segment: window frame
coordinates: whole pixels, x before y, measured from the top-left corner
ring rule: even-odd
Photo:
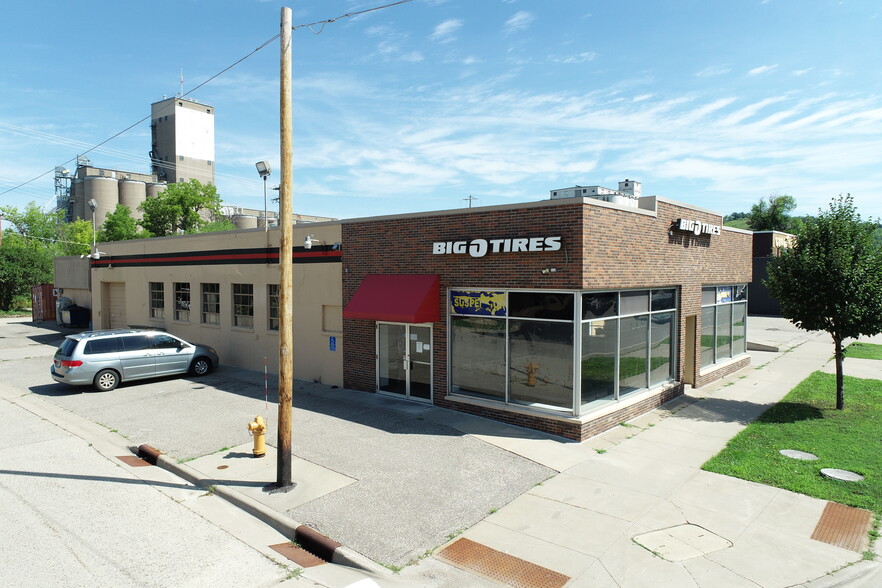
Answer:
[[[174,308],[174,320],[181,322],[190,322],[191,294],[190,282],[173,282]]]
[[[148,286],[149,290],[149,317],[153,320],[164,320],[164,282],[155,282],[151,281]]]
[[[280,284],[267,284],[267,330],[271,332],[278,332],[280,329],[280,306],[279,302],[280,290]]]
[[[482,399],[497,404],[555,414],[567,413],[578,416],[592,412],[611,402],[618,402],[637,393],[669,384],[677,378],[679,366],[680,308],[681,286],[665,286],[612,290],[552,290],[458,287],[452,287],[447,290],[448,347],[447,352],[451,394],[467,398]],[[569,408],[549,404],[520,402],[513,398],[511,321],[531,321],[549,323],[569,323],[572,327],[572,354],[569,386],[572,392],[572,400]],[[454,332],[455,322],[467,329],[471,328],[469,318],[500,321],[500,333],[504,333],[504,378],[494,377],[504,388],[499,393],[461,388],[456,378],[457,368],[453,363],[454,357],[462,357],[464,353],[454,348],[454,342],[467,335],[466,331],[460,334]],[[582,348],[592,323],[604,323],[615,329],[614,340],[608,342],[616,349],[612,370],[612,395],[582,402],[583,375],[582,370]],[[645,366],[642,372],[643,385],[624,392],[620,388],[620,366],[622,339],[621,320],[635,317],[646,322],[645,341],[640,343]],[[572,296],[572,319],[515,316],[509,307],[509,294],[523,292],[537,294],[563,294]],[[454,308],[451,296],[482,296],[504,295],[505,312],[501,314],[481,311],[475,312],[467,305]],[[667,339],[663,344],[668,345],[668,375],[663,380],[658,372],[660,341]],[[632,300],[639,299],[641,309],[645,300],[645,311],[622,313],[622,294]],[[600,315],[586,312],[585,299],[592,296],[604,304],[611,294],[615,299],[597,309]],[[663,331],[672,335],[658,335],[653,317],[666,317],[656,320]],[[652,310],[654,300],[658,309]]]
[[[699,336],[699,370],[711,369],[717,366],[747,355],[746,342],[748,319],[747,307],[749,291],[747,284],[724,284],[720,285],[702,285],[701,307],[702,327]],[[735,309],[739,306],[743,307],[743,332],[741,338],[746,339],[742,351],[740,343],[736,350]],[[705,314],[709,309],[713,309],[712,345],[706,348],[702,340],[708,327]],[[721,345],[718,340],[721,325],[728,328],[728,344]],[[711,361],[705,362],[706,354],[711,356]],[[719,352],[726,346],[727,351]],[[721,317],[726,323],[720,323]],[[711,354],[705,352],[712,349]],[[729,291],[728,297],[725,290]]]
[[[205,325],[220,326],[220,283],[200,283],[200,324]],[[214,302],[209,298],[214,295]],[[213,321],[208,319],[214,318]]]
[[[240,329],[254,330],[254,286],[250,283],[232,283],[231,288],[232,296],[231,300],[232,306],[232,327]]]

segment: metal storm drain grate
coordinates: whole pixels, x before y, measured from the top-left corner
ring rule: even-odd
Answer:
[[[136,456],[132,455],[128,455],[124,456],[117,456],[117,458],[126,464],[132,467],[137,467],[150,466],[150,463]]]
[[[554,571],[496,550],[465,538],[460,538],[437,554],[439,558],[455,566],[480,576],[519,588],[560,588],[569,581],[569,577]]]
[[[327,563],[326,561],[312,554],[300,547],[289,542],[268,546],[272,549],[295,563],[301,567],[306,568],[313,567]]]
[[[811,537],[813,539],[857,552],[865,551],[869,543],[868,532],[872,523],[872,515],[869,511],[832,502],[828,502]]]

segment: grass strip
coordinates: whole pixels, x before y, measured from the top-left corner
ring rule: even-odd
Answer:
[[[730,441],[724,450],[704,464],[703,469],[768,485],[815,497],[870,510],[882,516],[882,381],[849,377],[844,378],[845,410],[835,410],[835,375],[816,371]],[[862,482],[843,482],[822,477],[819,472],[823,468],[834,468],[852,471],[865,476]],[[816,461],[801,461],[785,457],[778,452],[783,449],[793,449],[813,453],[820,458]]]
[[[856,342],[849,345],[846,349],[846,358],[858,358],[867,359],[882,360],[882,345],[866,343]]]

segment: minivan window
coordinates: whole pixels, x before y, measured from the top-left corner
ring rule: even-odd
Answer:
[[[168,335],[155,335],[153,339],[153,348],[179,348],[179,340],[175,338]]]
[[[109,338],[87,341],[84,352],[84,354],[91,355],[91,354],[114,353],[120,350],[119,349],[118,338],[114,337]]]
[[[63,356],[71,356],[76,348],[78,342],[75,339],[65,338],[61,344],[58,349],[58,353]]]
[[[121,337],[125,351],[135,351],[149,349],[151,345],[149,337],[146,335],[137,335],[133,336]]]

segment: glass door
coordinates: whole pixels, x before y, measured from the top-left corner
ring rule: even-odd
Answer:
[[[377,323],[377,390],[417,399],[430,400],[432,373],[431,327],[390,323]]]

